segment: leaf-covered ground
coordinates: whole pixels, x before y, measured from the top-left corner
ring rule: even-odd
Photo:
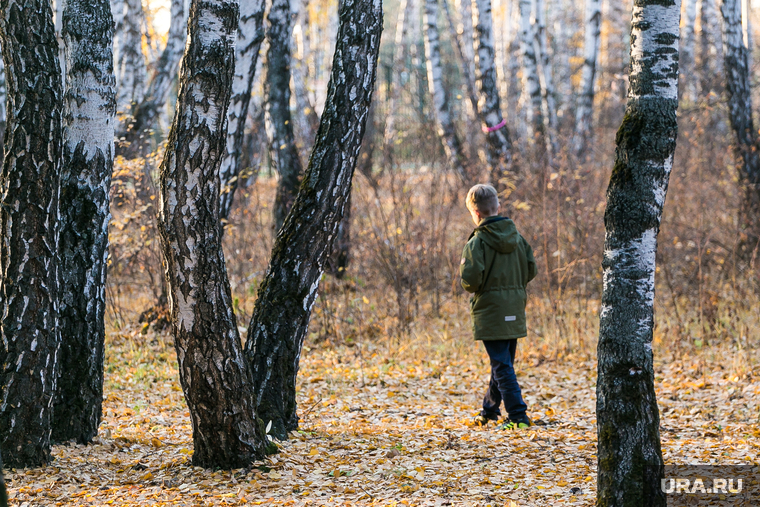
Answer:
[[[95,445],[54,446],[55,460],[45,468],[6,471],[12,505],[142,505],[477,505],[520,506],[593,505],[595,492],[595,362],[571,357],[556,363],[531,353],[528,340],[518,347],[518,374],[532,418],[540,424],[520,432],[502,432],[470,425],[489,375],[481,347],[464,338],[457,342],[421,340],[354,345],[312,344],[302,355],[299,401],[302,429],[280,445],[280,452],[250,469],[212,472],[191,466],[192,442],[189,416],[178,383],[174,351],[167,335],[118,332],[109,337],[103,424]],[[657,360],[657,387],[662,416],[663,451],[667,463],[757,463],[760,444],[760,369],[746,358],[752,351],[737,352],[726,346],[724,351],[706,348]]]

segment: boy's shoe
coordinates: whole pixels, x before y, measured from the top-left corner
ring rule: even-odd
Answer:
[[[513,420],[508,419],[503,423],[501,425],[497,426],[497,430],[510,430],[525,429],[529,428],[532,424],[529,418],[527,416],[513,421]]]
[[[489,421],[494,421],[495,423],[498,419],[498,415],[492,414],[485,414],[482,412],[474,418],[474,423],[479,426],[483,426],[487,425]]]

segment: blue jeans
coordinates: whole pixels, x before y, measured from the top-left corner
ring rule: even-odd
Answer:
[[[515,421],[525,418],[527,407],[522,397],[521,389],[517,381],[514,369],[514,361],[517,343],[517,339],[506,340],[482,341],[489,356],[491,367],[491,376],[488,389],[483,400],[483,407],[481,415],[492,418],[497,417],[501,414],[500,407],[503,400],[510,421]]]

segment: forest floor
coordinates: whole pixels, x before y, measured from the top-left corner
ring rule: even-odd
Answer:
[[[594,505],[596,474],[595,361],[571,356],[556,362],[532,353],[529,339],[518,346],[518,375],[532,418],[539,424],[524,431],[502,431],[472,426],[488,377],[485,352],[468,338],[438,342],[422,339],[354,344],[309,343],[302,354],[299,390],[301,429],[279,445],[281,451],[247,470],[211,471],[191,466],[192,438],[189,416],[178,382],[175,353],[168,334],[126,329],[108,336],[104,420],[94,445],[54,446],[54,461],[45,468],[5,471],[12,506],[65,505],[416,505],[519,506]],[[705,347],[680,354],[660,351],[656,360],[656,382],[661,414],[663,452],[666,463],[744,464],[757,463],[760,446],[760,365],[746,367],[748,353],[726,347]]]

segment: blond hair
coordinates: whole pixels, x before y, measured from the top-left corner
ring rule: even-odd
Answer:
[[[497,192],[493,186],[485,184],[477,184],[470,189],[466,198],[466,205],[468,209],[475,210],[486,216],[492,216],[497,214],[499,206],[499,201]]]

